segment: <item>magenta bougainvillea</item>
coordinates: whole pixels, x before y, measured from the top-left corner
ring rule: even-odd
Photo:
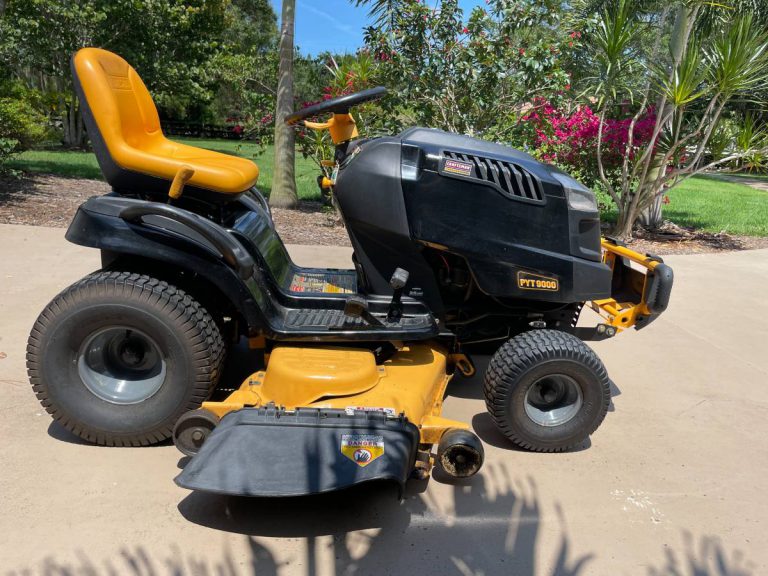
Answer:
[[[600,120],[598,115],[589,105],[581,105],[567,111],[557,108],[545,100],[538,100],[532,103],[532,108],[522,118],[522,123],[533,131],[532,137],[539,158],[545,161],[557,164],[576,167],[595,176],[597,168],[596,153]],[[603,128],[602,154],[604,166],[608,169],[620,166],[625,156],[632,118],[628,111],[624,118],[606,118]],[[656,119],[655,111],[651,109],[635,123],[633,131],[633,143],[629,151],[630,158],[651,139]]]

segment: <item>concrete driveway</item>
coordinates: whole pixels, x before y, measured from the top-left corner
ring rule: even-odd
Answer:
[[[84,444],[50,421],[33,396],[25,374],[24,357],[27,334],[37,314],[56,292],[98,266],[98,253],[66,244],[62,230],[0,225],[0,382],[5,392],[0,411],[0,566],[6,574],[84,575],[245,574],[360,575],[429,573],[438,575],[623,574],[714,576],[768,573],[768,500],[766,496],[768,417],[766,389],[768,382],[768,251],[669,257],[677,278],[672,304],[665,316],[648,329],[594,345],[616,385],[613,409],[587,447],[567,454],[545,455],[515,451],[492,427],[484,411],[478,382],[457,380],[450,386],[445,415],[471,421],[486,445],[486,464],[480,477],[452,485],[435,480],[409,487],[408,497],[400,504],[393,489],[376,485],[329,496],[275,501],[240,499],[189,493],[172,484],[181,455],[170,445],[148,448],[102,448]],[[349,255],[345,250],[314,247],[292,250],[301,263],[345,264]]]

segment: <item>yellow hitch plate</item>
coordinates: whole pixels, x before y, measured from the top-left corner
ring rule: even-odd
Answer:
[[[672,278],[672,271],[660,258],[648,255],[644,255],[604,238],[601,242],[603,261],[613,272],[612,293],[610,298],[595,300],[590,303],[590,307],[606,320],[606,324],[618,331],[633,327],[644,319],[659,313],[665,308],[671,286]],[[665,301],[656,305],[656,301],[662,280],[664,283]],[[664,271],[663,278],[656,279],[656,271]],[[654,298],[654,302],[649,301],[650,297]]]

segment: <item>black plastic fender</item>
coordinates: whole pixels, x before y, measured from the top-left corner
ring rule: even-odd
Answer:
[[[246,280],[253,275],[254,267],[254,262],[252,258],[238,241],[210,221],[196,214],[183,210],[179,210],[171,206],[154,202],[147,202],[139,205],[128,206],[120,210],[119,217],[124,220],[137,223],[147,216],[162,216],[185,226],[206,240],[222,255],[224,260],[228,265],[236,270],[242,279]]]
[[[175,480],[176,484],[187,489],[234,495],[271,497],[308,495],[331,491],[374,480],[387,480],[397,482],[402,490],[414,467],[419,439],[419,429],[404,417],[390,418],[383,413],[359,411],[350,416],[344,410],[301,408],[291,412],[272,407],[262,408],[247,408],[228,413],[205,441],[200,450],[187,464]]]
[[[215,225],[196,215],[170,206],[117,196],[106,195],[91,198],[80,206],[66,233],[66,239],[74,244],[96,248],[108,253],[134,256],[168,264],[197,274],[218,288],[225,297],[231,301],[244,318],[252,334],[266,325],[265,319],[253,295],[259,291],[250,285],[256,281],[250,275],[253,269],[253,261],[245,249],[233,237],[229,237],[222,231],[211,231]],[[172,211],[182,215],[172,219]]]

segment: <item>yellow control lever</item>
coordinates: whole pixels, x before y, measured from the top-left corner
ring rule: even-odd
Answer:
[[[316,130],[329,130],[334,144],[340,144],[358,136],[359,135],[353,117],[348,113],[334,113],[331,119],[326,122],[321,123],[306,121],[306,119],[303,123],[305,127]]]
[[[181,197],[185,185],[191,178],[195,172],[190,166],[184,165],[177,170],[168,193],[169,197],[174,200]]]

